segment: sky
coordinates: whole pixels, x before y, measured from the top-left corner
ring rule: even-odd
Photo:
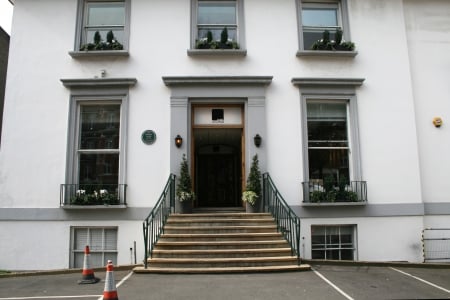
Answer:
[[[11,34],[11,26],[13,10],[13,5],[7,0],[0,0],[0,26],[9,34]]]

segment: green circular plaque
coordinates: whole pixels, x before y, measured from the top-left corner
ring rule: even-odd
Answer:
[[[156,133],[152,130],[146,130],[142,133],[141,138],[143,143],[147,145],[149,145],[153,144],[156,140]]]

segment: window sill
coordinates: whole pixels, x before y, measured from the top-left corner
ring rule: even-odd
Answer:
[[[359,53],[356,51],[334,51],[314,50],[298,50],[296,56],[299,57],[305,57],[303,56],[312,57],[354,57]]]
[[[72,58],[94,57],[116,57],[118,56],[126,57],[130,56],[128,50],[103,50],[101,51],[70,51],[69,54]]]
[[[237,49],[188,49],[187,52],[188,56],[239,56],[243,57],[247,55],[247,50]]]
[[[65,205],[59,206],[62,208],[66,210],[102,210],[109,209],[113,210],[122,209],[126,209],[127,207],[127,205],[120,204],[122,205]]]
[[[330,206],[364,206],[368,203],[366,201],[364,201],[359,202],[317,202],[319,203],[304,202],[303,201],[302,206],[312,207],[316,207],[325,206],[325,207]]]

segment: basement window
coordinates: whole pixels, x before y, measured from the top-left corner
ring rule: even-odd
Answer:
[[[89,246],[90,250],[90,267],[101,267],[105,266],[108,260],[112,260],[114,264],[117,264],[117,245],[118,227],[71,227],[71,268],[83,268],[85,246]]]
[[[356,225],[343,225],[325,226],[319,225],[321,226],[311,226],[311,258],[314,259],[337,260],[354,260],[355,252],[355,239]]]

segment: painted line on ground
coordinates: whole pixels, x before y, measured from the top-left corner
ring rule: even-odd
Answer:
[[[421,278],[408,273],[392,267],[389,268],[391,269],[405,275],[415,279],[431,286],[441,290],[447,293],[450,293],[450,290],[444,288],[428,281]]]
[[[116,283],[116,288],[120,287],[124,282],[130,278],[133,273],[134,272],[131,272],[125,276],[117,285]],[[102,296],[97,299],[99,300],[103,300],[103,296]]]
[[[342,295],[349,300],[355,300],[347,294],[337,286],[334,284],[324,276],[316,270],[313,268],[312,267],[313,272],[318,276],[332,287],[338,292]]]
[[[95,298],[101,296],[99,295],[79,295],[77,296],[42,296],[24,297],[16,297],[0,298],[0,300],[21,300],[40,299],[62,299],[81,298]]]

